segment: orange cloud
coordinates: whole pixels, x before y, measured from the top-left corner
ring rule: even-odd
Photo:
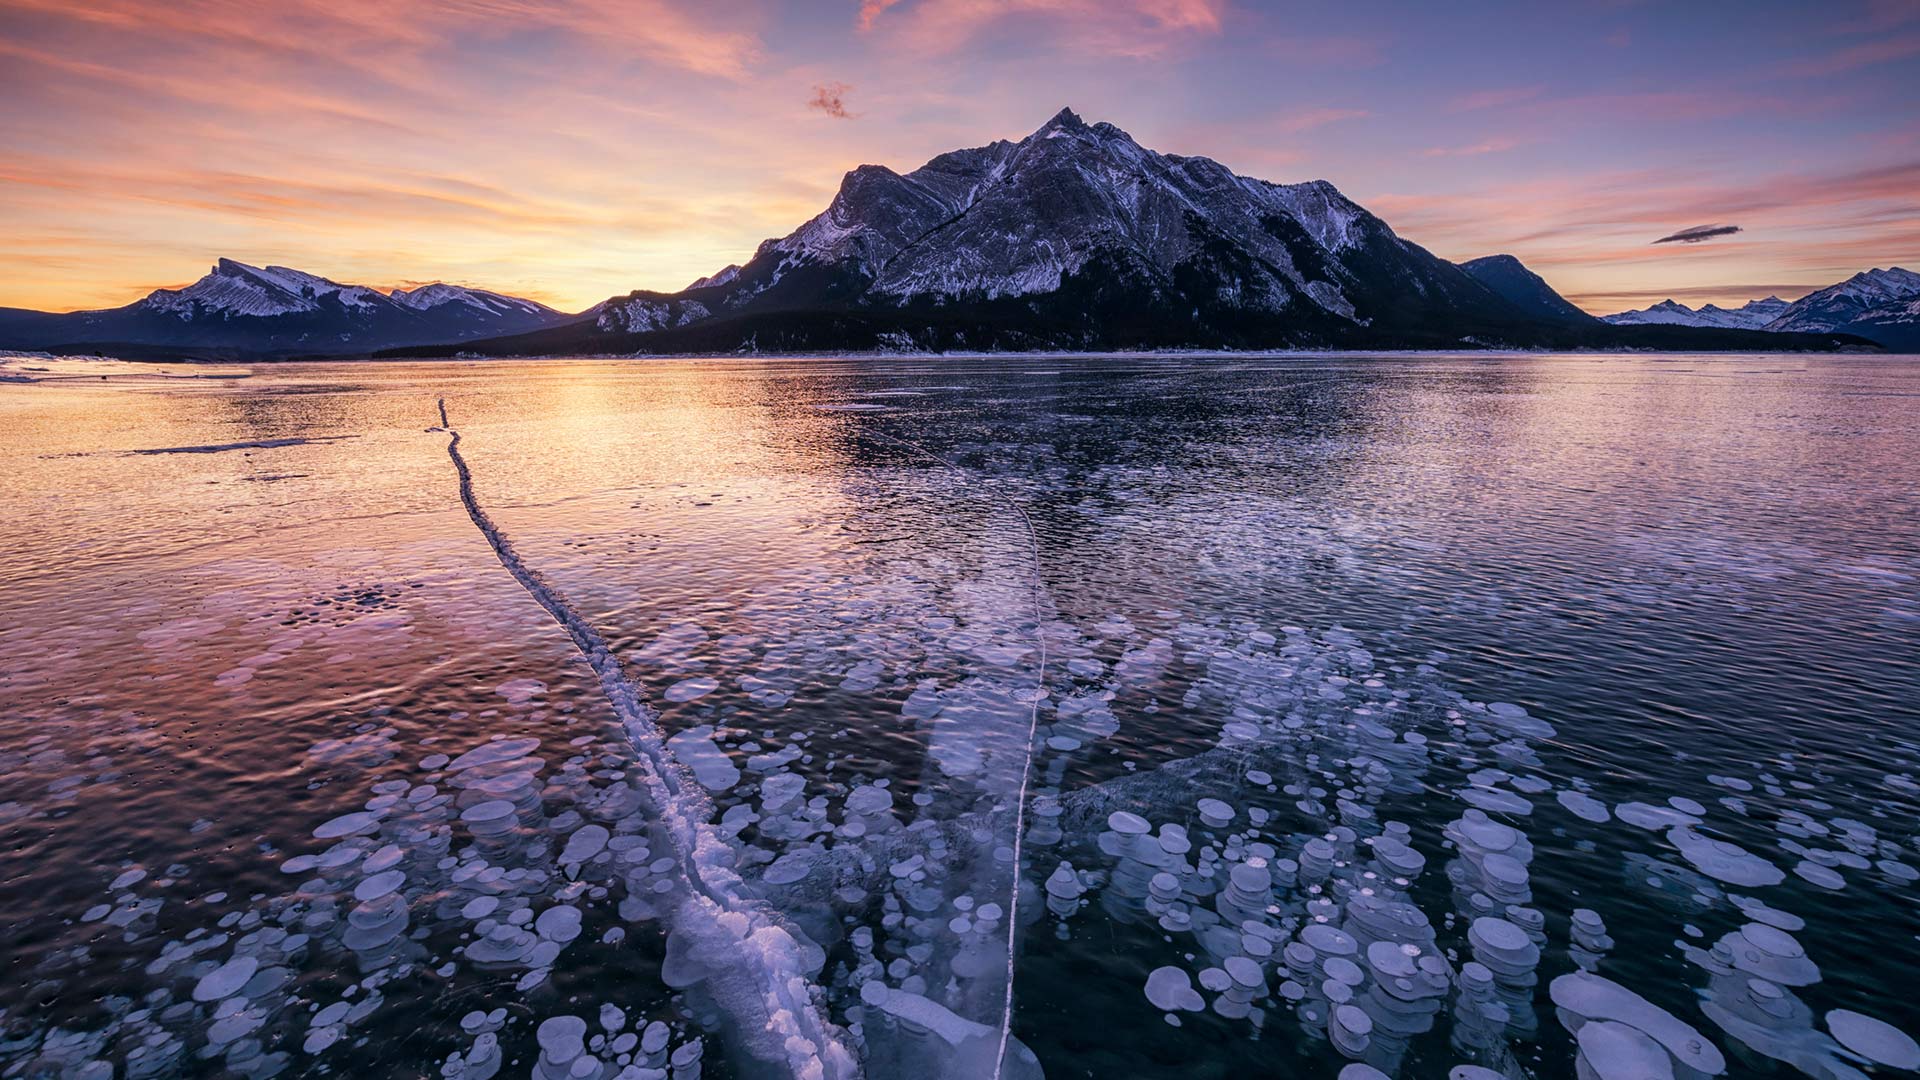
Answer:
[[[667,0],[571,0],[554,4],[529,0],[416,0],[401,11],[383,0],[287,0],[265,5],[242,0],[182,0],[173,4],[137,0],[0,0],[0,13],[29,13],[41,21],[65,21],[131,33],[240,45],[257,52],[327,57],[348,62],[355,51],[404,52],[441,45],[456,33],[554,30],[606,43],[695,73],[742,78],[762,52],[757,37],[734,28],[702,22]]]

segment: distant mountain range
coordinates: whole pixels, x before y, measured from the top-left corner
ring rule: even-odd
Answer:
[[[1729,310],[1709,304],[1695,310],[1669,299],[1644,309],[1605,316],[1603,321],[1616,326],[1666,325],[1748,329],[1779,333],[1847,333],[1867,338],[1895,351],[1920,351],[1920,274],[1897,267],[1888,269],[1871,269],[1790,303],[1772,296]]]
[[[1324,181],[1283,185],[1238,175],[1208,158],[1157,154],[1109,123],[1090,124],[1064,109],[1027,138],[942,154],[907,175],[867,164],[847,174],[828,209],[785,237],[766,241],[745,264],[727,267],[674,293],[634,291],[570,316],[522,299],[444,285],[383,293],[277,267],[261,269],[223,260],[207,277],[182,291],[162,290],[126,308],[60,315],[0,310],[0,346],[128,354],[395,355],[1203,348],[1549,348],[1728,350],[1870,348],[1857,334],[1864,318],[1801,329],[1640,318],[1595,319],[1572,305],[1512,256],[1498,255],[1455,265],[1410,242]]]
[[[282,266],[257,267],[222,258],[202,279],[180,290],[161,289],[125,307],[60,314],[0,309],[0,347],[114,352],[135,355],[236,355],[361,354],[394,346],[439,344],[525,332],[576,318],[532,301],[444,283],[383,293],[368,287],[343,284]]]

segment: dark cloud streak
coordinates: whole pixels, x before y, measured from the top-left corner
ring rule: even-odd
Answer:
[[[1681,243],[1692,244],[1741,232],[1741,227],[1736,225],[1702,225],[1681,230],[1653,241],[1653,244]]]

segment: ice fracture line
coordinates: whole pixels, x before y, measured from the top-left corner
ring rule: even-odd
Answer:
[[[600,687],[645,767],[642,771],[664,833],[673,847],[687,898],[678,906],[672,931],[688,935],[698,948],[730,955],[707,982],[707,990],[738,1021],[744,1041],[756,1056],[802,1080],[847,1080],[859,1074],[858,1063],[820,1007],[801,945],[785,921],[762,901],[743,894],[741,880],[726,862],[732,852],[711,822],[711,801],[667,748],[655,715],[603,637],[522,559],[508,538],[481,506],[475,494],[471,470],[460,451],[461,434],[450,425],[443,398],[438,403],[442,430],[450,437],[446,449],[458,475],[460,498],[471,520],[490,545],[501,564],[568,635],[599,680]]]

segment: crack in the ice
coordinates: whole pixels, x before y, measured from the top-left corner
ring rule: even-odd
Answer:
[[[800,945],[787,923],[763,902],[742,894],[740,877],[729,868],[731,849],[711,823],[711,802],[666,746],[655,714],[602,636],[522,559],[510,541],[477,501],[470,469],[459,450],[462,435],[450,425],[443,398],[438,403],[442,431],[450,436],[447,450],[458,475],[461,502],[502,565],[569,636],[594,673],[637,754],[665,835],[675,847],[677,869],[688,890],[673,929],[699,937],[697,948],[729,948],[740,972],[751,971],[756,999],[726,1002],[750,1044],[758,1037],[759,1056],[785,1065],[793,1076],[809,1080],[846,1080],[859,1074],[857,1062],[839,1040],[838,1031],[821,1010]],[[708,986],[719,1001],[729,986]]]
[[[998,1046],[994,1059],[992,1080],[1001,1080],[1011,1032],[1014,995],[1016,937],[1018,933],[1025,821],[1032,764],[1034,738],[1037,733],[1040,704],[1045,696],[1048,657],[1042,596],[1044,591],[1037,533],[1024,507],[990,487],[991,497],[1020,517],[1027,535],[1031,559],[1031,592],[1034,608],[1035,636],[1039,656],[1036,689],[1031,704],[1016,802],[1012,850],[1012,882],[1007,910],[1006,979]],[[961,466],[910,441],[870,429],[865,434],[895,444],[932,461],[968,481],[975,477]]]

